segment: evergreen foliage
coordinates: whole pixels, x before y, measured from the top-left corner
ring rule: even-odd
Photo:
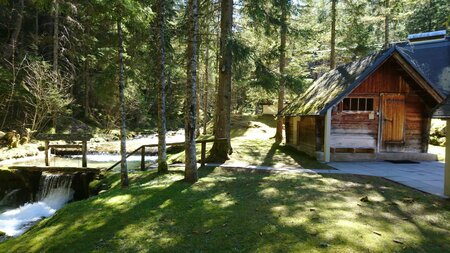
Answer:
[[[47,66],[51,69],[57,69],[60,86],[71,103],[64,103],[58,115],[75,118],[102,129],[117,129],[120,122],[118,90],[110,88],[119,81],[119,76],[116,22],[118,17],[122,18],[124,38],[125,94],[126,118],[129,128],[135,130],[154,130],[157,125],[157,97],[158,91],[156,27],[156,0],[116,0],[112,1],[98,0],[86,2],[70,0],[45,0],[27,1],[1,0],[0,5],[0,44],[0,124],[3,131],[33,126],[33,114],[35,106],[29,103],[32,96],[26,84],[30,76],[30,66]],[[247,1],[234,1],[232,37],[229,42],[233,56],[232,71],[231,110],[235,112],[253,112],[260,100],[270,99],[274,101],[282,77],[285,84],[287,101],[305,89],[311,81],[329,69],[331,18],[331,0],[282,1],[278,0],[251,0]],[[357,59],[383,47],[385,36],[385,17],[389,15],[389,41],[394,42],[406,39],[407,34],[449,28],[449,2],[445,0],[396,0],[386,5],[386,0],[342,0],[336,2],[336,61],[337,65]],[[186,1],[166,1],[166,28],[164,32],[166,57],[167,129],[177,129],[183,126],[183,106],[186,69],[187,26],[185,9]],[[220,3],[216,1],[199,1],[198,64],[198,125],[211,121],[214,113],[219,75],[220,45],[219,41]],[[279,74],[281,12],[284,1],[288,8],[287,22],[286,63],[283,76]],[[49,110],[40,117],[44,120],[35,128],[41,131],[52,128],[52,114]],[[46,69],[42,75],[50,75]],[[59,8],[55,13],[56,3]]]

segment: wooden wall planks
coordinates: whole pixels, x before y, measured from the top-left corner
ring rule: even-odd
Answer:
[[[406,73],[393,58],[386,62],[346,97],[353,98],[373,98],[373,112],[359,112],[343,111],[342,102],[332,110],[331,141],[331,148],[345,150],[345,148],[356,149],[378,150],[382,152],[427,152],[428,136],[431,108],[435,106],[434,100],[416,83]],[[287,143],[308,154],[314,156],[316,151],[323,151],[324,125],[322,116],[299,116],[295,117],[287,117],[286,126]],[[382,112],[381,100],[384,93],[389,94],[402,94],[406,97],[404,101],[405,111],[403,128],[404,141],[400,143],[385,143],[379,145],[379,136],[381,136],[380,119]]]

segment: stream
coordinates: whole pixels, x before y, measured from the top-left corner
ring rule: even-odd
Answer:
[[[74,191],[72,185],[72,175],[42,173],[40,180],[36,201],[26,203],[20,206],[13,206],[14,199],[19,196],[21,189],[15,189],[8,191],[0,202],[0,231],[5,233],[7,236],[0,236],[0,242],[10,237],[15,237],[20,235],[41,219],[51,216],[58,210],[73,199]],[[119,154],[113,154],[97,152],[93,152],[87,154],[87,161],[88,167],[97,168],[107,168],[122,158]],[[65,156],[59,156],[51,155],[49,160],[50,166],[69,167],[81,167],[81,155]],[[45,158],[41,155],[37,157],[32,157],[11,161],[1,162],[0,166],[19,165],[26,165],[30,166],[37,165],[43,166]],[[134,155],[127,158],[127,167],[131,171],[140,169],[141,155]],[[139,145],[151,143],[157,141],[157,135],[153,135],[142,138],[131,140],[131,143],[135,142]],[[174,131],[168,134],[168,142],[175,142],[183,140],[183,136],[181,131]],[[157,156],[151,155],[146,155],[145,160],[147,165],[155,164],[157,160]],[[120,166],[116,166],[113,171],[120,171]],[[109,143],[109,145],[114,145],[117,143]]]
[[[65,175],[43,173],[41,180],[36,202],[26,203],[19,207],[6,204],[11,203],[21,189],[15,189],[8,192],[0,202],[0,231],[4,232],[7,237],[0,236],[0,242],[4,240],[8,237],[15,237],[20,235],[41,219],[51,216],[59,209],[72,200],[74,192],[70,185],[72,181],[71,176]],[[97,154],[87,154],[88,163],[88,167],[108,167],[120,160],[120,154]],[[50,156],[50,166],[81,166],[81,155],[76,155],[72,156]],[[128,169],[131,171],[140,169],[141,155],[131,156],[127,159]],[[15,165],[42,165],[45,159],[40,158],[13,163]],[[156,163],[157,157],[148,155],[146,158],[146,165]],[[113,170],[119,171],[121,166],[116,166]]]

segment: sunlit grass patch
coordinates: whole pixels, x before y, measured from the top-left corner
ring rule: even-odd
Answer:
[[[255,165],[269,166],[279,168],[288,166],[293,167],[311,169],[332,169],[325,164],[317,162],[315,159],[300,152],[294,148],[288,146],[275,144],[275,132],[276,122],[274,117],[270,115],[233,115],[232,119],[231,134],[231,144],[233,152],[226,164]],[[184,150],[177,153],[169,154],[168,159],[168,163],[180,163],[184,162]],[[197,159],[200,160],[200,144],[197,144]],[[200,136],[199,139],[213,139],[213,136]],[[212,143],[208,143],[206,150],[208,151],[212,148]]]
[[[183,170],[172,170],[167,175],[158,175],[154,172],[130,173],[130,188],[121,190],[118,175],[109,175],[106,179],[112,189],[89,199],[69,204],[52,217],[42,221],[22,236],[0,244],[0,252],[299,252],[449,252],[450,248],[448,240],[450,233],[450,204],[446,201],[378,178],[341,175],[273,174],[238,172],[210,168],[200,169],[200,180],[194,184],[183,182]],[[360,201],[365,196],[369,201]]]

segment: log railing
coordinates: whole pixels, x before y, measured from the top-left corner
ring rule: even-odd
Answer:
[[[158,147],[158,144],[145,144],[147,145],[143,145],[131,152],[126,155],[126,159],[133,155],[141,151],[141,165],[140,163],[141,170],[145,170],[145,156],[146,148],[154,147]],[[206,143],[215,142],[220,142],[227,141],[226,137],[221,139],[202,140],[198,140],[197,139],[196,144],[200,143],[201,145],[201,156],[200,163],[201,161],[201,166],[205,166],[206,152]],[[173,143],[167,143],[166,146],[181,146],[185,145],[185,142],[177,142]],[[107,171],[111,170],[115,167],[120,164],[121,161],[118,161],[107,169]]]

